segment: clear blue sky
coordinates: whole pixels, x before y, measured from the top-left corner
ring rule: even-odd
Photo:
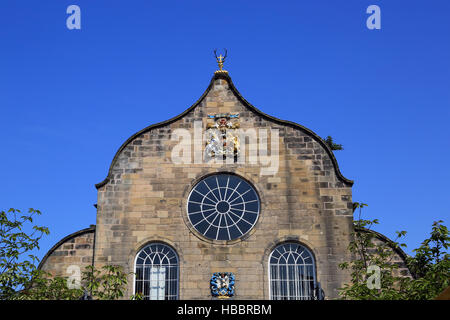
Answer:
[[[293,1],[198,1],[134,1],[64,0],[32,1],[2,0],[0,6],[0,117],[1,121],[0,192],[0,209],[34,207],[45,213],[37,222],[49,227],[52,234],[43,240],[40,258],[55,243],[66,235],[95,223],[97,194],[94,184],[104,179],[115,152],[128,137],[146,126],[175,116],[193,104],[205,90],[216,67],[212,51],[216,48],[228,48],[229,56],[226,65],[235,84],[246,99],[265,113],[302,124],[322,136],[332,135],[346,149],[335,153],[344,176],[354,180],[353,200],[368,203],[365,218],[380,218],[379,231],[392,238],[396,230],[407,230],[408,253],[429,234],[433,220],[443,219],[449,225],[450,87],[450,1],[323,0]],[[66,7],[76,3],[81,9],[81,30],[68,30],[66,26]],[[366,9],[371,3],[381,7],[381,30],[368,30]]]

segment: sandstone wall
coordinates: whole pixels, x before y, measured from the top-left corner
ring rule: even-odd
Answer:
[[[91,226],[90,228],[84,229],[74,233],[66,237],[57,243],[54,247],[50,249],[46,256],[42,259],[39,268],[44,271],[48,272],[54,276],[68,277],[75,272],[73,268],[67,269],[72,266],[78,266],[80,271],[83,272],[85,267],[92,264],[95,232],[95,226]]]
[[[161,241],[175,248],[180,258],[180,299],[210,299],[209,281],[214,271],[234,272],[236,276],[236,299],[269,299],[268,272],[268,258],[271,251],[277,244],[289,240],[300,242],[309,248],[316,258],[317,280],[321,282],[327,297],[337,297],[336,289],[349,277],[337,267],[341,261],[348,260],[347,246],[350,238],[352,215],[352,201],[351,182],[341,176],[332,156],[318,137],[305,128],[286,122],[277,121],[250,108],[234,89],[228,77],[216,76],[205,94],[198,103],[180,118],[144,130],[126,142],[115,157],[106,180],[98,185],[97,234],[95,248],[95,263],[97,267],[103,264],[119,264],[124,266],[126,272],[133,272],[135,255],[144,245],[152,241]],[[186,128],[193,134],[193,121],[202,121],[205,129],[207,114],[226,113],[239,113],[241,129],[279,129],[279,169],[275,175],[261,175],[260,164],[211,164],[207,163],[191,164],[173,164],[171,151],[178,142],[171,139],[175,128]],[[253,230],[245,239],[228,242],[207,240],[198,235],[187,219],[186,200],[191,188],[203,177],[214,172],[230,172],[245,178],[254,185],[261,199],[260,217]],[[133,276],[129,277],[128,297],[133,293]]]

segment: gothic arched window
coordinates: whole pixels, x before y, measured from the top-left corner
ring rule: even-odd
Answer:
[[[170,247],[162,243],[151,243],[140,250],[136,257],[135,268],[135,294],[140,293],[145,300],[176,300],[178,297],[178,289],[179,261],[176,252]]]
[[[315,268],[313,254],[305,247],[296,243],[283,243],[275,248],[272,252],[269,258],[269,270],[270,292],[270,298],[274,300],[309,300],[314,299],[315,277]]]

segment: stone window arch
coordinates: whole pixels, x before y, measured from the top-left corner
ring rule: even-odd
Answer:
[[[269,257],[269,273],[270,299],[275,300],[310,300],[314,299],[314,291],[316,286],[315,267],[314,257],[310,250],[298,243],[292,242],[287,242],[278,245],[274,248]]]
[[[138,252],[135,262],[135,270],[134,293],[140,293],[144,300],[174,300],[178,299],[179,283],[179,259],[177,253],[172,247],[160,242],[155,242],[147,245]]]

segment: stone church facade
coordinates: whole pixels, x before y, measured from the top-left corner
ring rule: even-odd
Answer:
[[[214,75],[207,89],[196,103],[180,115],[166,121],[145,128],[128,139],[116,153],[105,180],[97,184],[98,195],[96,224],[66,237],[56,244],[42,260],[40,268],[55,275],[67,276],[68,268],[73,265],[82,267],[93,264],[96,268],[106,264],[121,265],[129,275],[126,298],[138,292],[150,299],[207,299],[229,295],[236,299],[318,299],[319,282],[327,300],[338,297],[338,290],[349,278],[348,273],[339,269],[338,264],[350,259],[347,247],[351,238],[353,213],[352,192],[353,182],[342,175],[332,151],[322,139],[310,130],[296,123],[277,119],[258,110],[239,94],[226,70],[219,70]],[[268,145],[267,155],[278,157],[270,163],[261,159],[263,145]],[[209,129],[217,129],[218,136],[223,133],[226,138],[217,143],[217,136],[205,137]],[[238,140],[225,135],[234,130],[247,133]],[[227,292],[220,285],[224,280],[211,280],[214,275],[218,277],[226,277],[226,285],[234,290]],[[266,173],[261,171],[276,163],[275,170]],[[252,151],[257,160],[250,160]]]

